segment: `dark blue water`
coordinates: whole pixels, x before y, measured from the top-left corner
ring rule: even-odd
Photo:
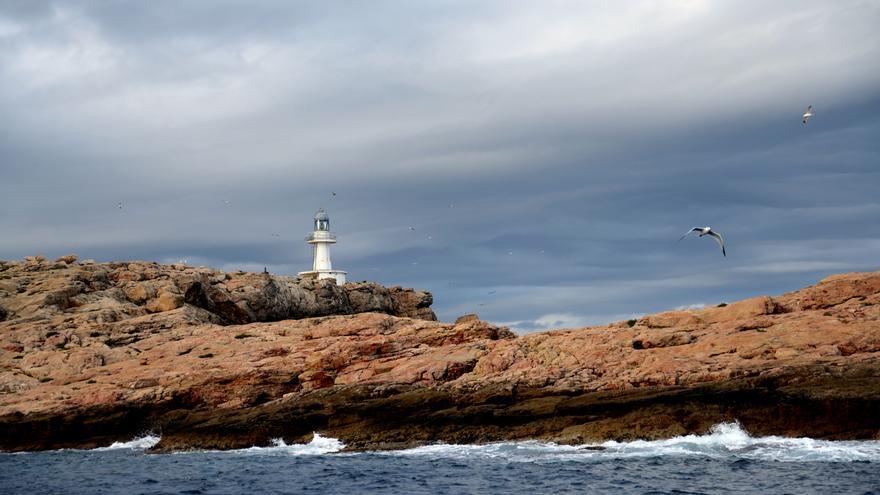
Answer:
[[[431,494],[487,493],[523,494],[578,493],[763,493],[822,494],[831,493],[880,494],[880,442],[823,442],[806,439],[752,438],[739,431],[718,432],[702,437],[684,437],[660,442],[606,443],[602,452],[533,442],[496,444],[481,446],[434,446],[393,453],[338,454],[327,451],[335,450],[332,439],[321,439],[308,446],[283,446],[227,452],[207,452],[152,455],[143,453],[142,445],[128,444],[105,450],[0,454],[0,494],[182,493],[199,494],[277,493],[320,493],[335,494],[382,493]]]

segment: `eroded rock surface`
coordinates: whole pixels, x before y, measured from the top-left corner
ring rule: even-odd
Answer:
[[[663,313],[612,325],[519,336],[470,315],[450,324],[424,319],[431,296],[395,289],[375,291],[363,284],[327,285],[310,290],[259,274],[226,274],[205,269],[169,269],[151,264],[85,264],[33,260],[0,266],[0,303],[9,316],[0,325],[0,450],[101,446],[151,430],[163,435],[157,449],[234,448],[265,444],[278,436],[290,442],[307,440],[313,431],[340,438],[352,449],[399,448],[433,441],[470,442],[533,438],[573,443],[610,439],[658,438],[705,431],[717,422],[737,420],[752,433],[838,438],[880,438],[880,272],[832,276],[814,286],[777,297],[758,297],[721,307]],[[310,312],[351,307],[374,312],[305,318]],[[347,301],[324,307],[314,301]],[[60,275],[40,278],[47,270]]]
[[[193,318],[180,323],[207,323],[236,324],[373,312],[431,320],[437,320],[430,307],[433,301],[430,293],[397,287],[387,288],[374,283],[362,282],[337,286],[332,280],[312,281],[291,277],[241,272],[227,273],[209,268],[136,261],[131,262],[95,263],[89,260],[78,264],[75,255],[68,255],[51,262],[41,257],[27,257],[24,262],[0,261],[0,320],[36,324],[47,331],[97,323],[112,323],[150,314],[170,312],[188,305],[210,312],[179,311],[184,318]]]

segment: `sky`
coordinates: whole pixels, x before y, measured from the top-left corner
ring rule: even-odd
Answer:
[[[880,270],[880,1],[682,1],[498,2],[88,1],[0,0],[0,259],[73,254],[102,261],[138,259],[293,275],[311,267],[311,251],[305,240],[318,207],[326,208],[339,241],[331,250],[334,267],[349,271],[349,278],[430,290],[441,321],[471,312],[521,332],[608,323],[666,309],[696,307],[798,289],[836,272]],[[678,238],[693,226],[713,226],[727,241],[727,258],[710,238]],[[800,116],[810,103],[816,115],[805,126]]]

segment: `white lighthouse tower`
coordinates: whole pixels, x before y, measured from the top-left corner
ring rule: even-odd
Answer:
[[[319,209],[314,218],[314,231],[306,237],[307,242],[313,246],[313,263],[311,271],[299,272],[298,275],[303,278],[309,278],[318,280],[331,278],[335,280],[338,285],[346,284],[346,272],[339,270],[333,270],[330,258],[330,245],[336,243],[336,235],[330,232],[329,221],[329,216],[323,209]]]

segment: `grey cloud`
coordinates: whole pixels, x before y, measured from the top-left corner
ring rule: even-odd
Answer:
[[[309,251],[302,239],[318,206],[328,208],[340,240],[333,253],[334,263],[360,279],[430,288],[442,319],[469,311],[528,330],[561,325],[596,323],[662,309],[794,289],[835,271],[877,269],[880,107],[880,6],[862,2],[822,2],[631,4],[497,2],[326,4],[307,2],[3,2],[0,11],[0,233],[0,257],[15,258],[39,251],[52,256],[71,251],[101,259],[142,258],[291,273],[307,267]],[[687,227],[707,224],[723,232],[731,248],[725,260],[711,243],[676,241]],[[800,111],[811,102],[817,114],[807,127],[799,122]]]

